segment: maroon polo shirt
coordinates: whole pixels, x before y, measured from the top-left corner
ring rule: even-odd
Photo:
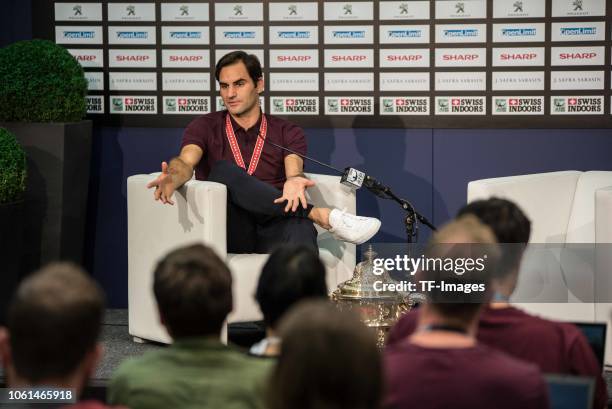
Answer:
[[[519,360],[481,344],[466,348],[434,348],[419,346],[411,343],[407,340],[388,346],[384,352],[384,361],[386,390],[383,408],[388,409],[432,408],[441,409],[549,409],[548,391],[544,380],[537,366]]]
[[[500,350],[512,356],[538,365],[543,373],[570,374],[574,375],[594,377],[596,381],[596,389],[594,399],[594,409],[600,409],[606,407],[608,398],[606,384],[602,376],[602,371],[593,352],[586,339],[579,329],[571,324],[547,320],[534,316],[514,307],[510,307],[498,309],[488,307],[483,310],[479,323],[477,335],[478,341],[493,348]],[[390,332],[387,342],[389,346],[401,343],[415,331],[418,321],[418,310],[413,310],[403,316]]]
[[[226,135],[225,126],[225,117],[229,113],[225,110],[200,116],[191,122],[184,131],[181,148],[187,145],[193,144],[199,146],[203,151],[203,156],[195,169],[195,175],[197,180],[206,180],[213,165],[220,160],[225,160],[236,163]],[[290,153],[265,142],[258,165],[253,176],[282,190],[286,179],[284,159]],[[276,144],[293,150],[301,154],[306,154],[307,150],[306,138],[301,128],[285,120],[264,113],[268,123],[266,139]],[[240,127],[230,115],[231,122],[246,167],[248,168],[258,137],[262,116],[253,127],[247,130]]]

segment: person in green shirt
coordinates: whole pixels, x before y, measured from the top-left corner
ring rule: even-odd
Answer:
[[[130,360],[121,365],[109,384],[108,395],[109,402],[124,405],[132,409],[198,408],[203,409],[254,409],[263,408],[263,397],[271,362],[248,356],[237,350],[222,344],[219,339],[223,323],[232,308],[231,275],[227,265],[209,248],[199,243],[173,251],[159,262],[154,273],[154,292],[162,322],[175,342],[169,347],[147,353],[141,357]]]

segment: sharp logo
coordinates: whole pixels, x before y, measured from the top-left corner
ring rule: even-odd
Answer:
[[[93,31],[63,31],[63,34],[65,38],[79,39],[91,39],[95,38],[95,32]]]
[[[523,12],[523,1],[516,1],[513,5],[515,14],[516,13],[519,12]]]
[[[187,5],[181,5],[179,9],[181,13],[180,15],[183,16],[189,16],[189,6]]]
[[[561,53],[559,56],[560,59],[563,60],[585,59],[588,60],[596,58],[599,55],[596,53]]]
[[[369,58],[365,55],[332,55],[330,59],[334,62],[362,62],[368,59]]]
[[[388,55],[386,58],[387,61],[394,62],[402,62],[400,61],[412,62],[419,61],[423,59],[423,55]]]
[[[95,55],[77,55],[76,57],[77,61],[82,62],[93,62],[97,60],[97,56]]]
[[[147,39],[148,37],[148,32],[144,31],[121,31],[117,32],[117,37],[123,39]]]
[[[447,54],[442,56],[443,61],[473,61],[478,60],[480,56],[477,54]]]
[[[223,34],[224,38],[233,39],[252,39],[256,38],[256,33],[253,31],[230,31],[228,32],[223,32]]]
[[[80,5],[75,5],[72,10],[74,11],[74,16],[82,16],[82,6]]]
[[[170,36],[171,38],[182,39],[198,39],[202,38],[202,33],[198,31],[172,31],[170,32]]]
[[[364,31],[333,31],[332,33],[333,37],[338,38],[352,39],[359,38],[365,38],[366,36],[366,32]]]
[[[310,34],[312,34],[308,31],[282,31],[278,32],[278,38],[293,39],[305,39],[310,38]]]
[[[536,28],[505,28],[503,29],[502,30],[502,35],[505,36],[511,37],[524,36],[534,36],[538,33]]]
[[[499,58],[503,61],[530,61],[536,59],[539,55],[535,53],[502,53]]]
[[[240,5],[235,5],[233,9],[234,12],[234,16],[243,16],[243,7]]]
[[[116,61],[119,62],[144,62],[148,61],[151,57],[144,55],[117,55],[116,57]]]
[[[203,56],[182,55],[172,55],[170,56],[169,57],[169,61],[174,62],[196,62],[201,61],[203,60]]]
[[[289,55],[283,56],[284,55],[279,55],[278,57],[277,55],[277,61],[280,62],[307,62],[312,60],[312,57],[310,56]]]
[[[477,37],[479,32],[478,29],[449,29],[443,31],[445,37]]]
[[[597,33],[597,28],[595,27],[562,27],[560,30],[562,35],[572,36],[575,35],[596,35]]]
[[[422,37],[422,30],[389,30],[387,35],[391,38],[418,38]]]
[[[135,16],[135,6],[133,5],[129,5],[126,7],[127,15],[128,16]]]

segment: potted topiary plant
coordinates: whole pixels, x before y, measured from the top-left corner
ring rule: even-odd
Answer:
[[[17,285],[20,275],[20,264],[23,253],[24,238],[23,233],[24,211],[24,196],[26,177],[26,163],[24,151],[17,141],[14,135],[0,127],[0,257],[2,264],[0,279],[0,325],[4,325],[6,308],[13,292]]]
[[[66,259],[81,263],[82,257],[92,138],[92,121],[85,120],[87,84],[82,68],[73,56],[64,48],[46,40],[30,40],[14,43],[0,50],[0,125],[14,133],[26,152],[28,172],[29,176],[25,196],[25,237],[28,244],[23,265],[23,271],[30,271],[51,260]]]

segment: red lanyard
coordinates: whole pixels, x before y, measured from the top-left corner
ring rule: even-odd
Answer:
[[[267,130],[267,121],[265,116],[262,112],[262,118],[259,133],[247,172],[250,176],[254,173],[257,167],[265,141]],[[242,168],[246,169],[244,161],[241,153],[238,144],[230,119],[230,115],[229,112],[226,116],[226,133],[236,164]]]

